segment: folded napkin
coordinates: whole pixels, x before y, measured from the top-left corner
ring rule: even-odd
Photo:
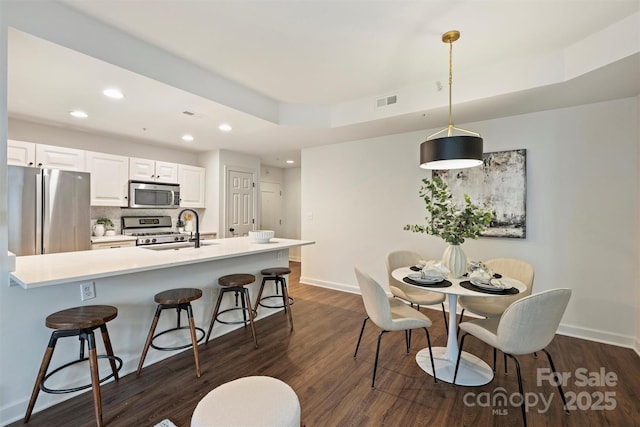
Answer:
[[[483,269],[478,269],[473,271],[469,274],[469,278],[474,281],[485,284],[490,282],[490,281],[492,277],[490,273]]]
[[[441,262],[437,262],[432,260],[427,262],[421,271],[422,278],[433,279],[443,279],[447,277],[450,272],[448,268],[444,266]]]
[[[490,280],[490,284],[496,288],[501,289],[507,289],[512,287],[510,286],[502,281],[502,280],[493,278],[495,279],[493,279]]]

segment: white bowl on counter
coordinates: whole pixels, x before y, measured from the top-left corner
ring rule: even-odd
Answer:
[[[250,241],[254,243],[267,243],[274,237],[275,233],[273,230],[255,230],[253,231],[249,231],[248,233]]]

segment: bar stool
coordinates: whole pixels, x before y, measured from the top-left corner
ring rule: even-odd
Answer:
[[[254,311],[251,303],[248,289],[244,286],[255,282],[255,276],[251,274],[233,274],[223,276],[218,279],[218,284],[221,288],[219,293],[214,311],[206,338],[205,344],[207,344],[215,321],[225,324],[243,324],[246,326],[249,322],[252,332],[255,348],[258,348],[257,339],[254,324]],[[224,294],[230,292],[234,292],[235,296],[235,307],[219,311],[220,306]],[[224,321],[219,318],[223,313],[230,312],[237,310],[241,310],[243,314],[243,320],[239,321]],[[242,306],[238,307],[238,297],[240,296]],[[247,321],[247,313],[249,318]]]
[[[198,343],[204,338],[204,330],[195,326],[192,309],[191,302],[198,299],[202,296],[202,290],[194,288],[179,288],[161,292],[155,295],[154,300],[158,304],[144,347],[139,363],[137,371],[137,377],[141,374],[143,364],[150,346],[157,350],[166,351],[180,350],[192,346],[193,350],[196,368],[197,378],[201,376],[199,357]],[[191,342],[184,345],[171,347],[163,347],[154,344],[153,341],[160,336],[173,331],[181,330],[182,329],[190,329]],[[154,335],[155,330],[162,310],[175,308],[177,312],[177,326]],[[186,310],[188,318],[189,326],[180,326],[180,318],[181,310]],[[198,340],[196,336],[196,331],[202,332],[202,335]]]
[[[290,427],[301,427],[301,409],[299,400],[294,390],[286,383],[276,378],[264,376],[251,376],[237,379],[216,387],[200,400],[195,409],[191,419],[191,427],[262,427],[267,426]]]
[[[24,419],[24,423],[28,423],[40,390],[49,393],[57,394],[68,393],[86,389],[91,387],[93,391],[94,409],[97,426],[103,426],[100,384],[110,378],[119,379],[118,372],[122,366],[122,360],[114,355],[106,324],[117,316],[118,311],[116,307],[105,305],[91,305],[61,310],[46,317],[45,325],[53,330],[40,367],[32,393]],[[89,360],[91,379],[91,384],[65,389],[49,389],[45,384],[48,379],[59,371],[76,364]],[[79,359],[63,365],[47,374],[48,369],[58,338],[77,336],[80,341]],[[101,379],[98,370],[98,361],[101,357],[108,359],[111,367],[111,374]],[[97,355],[94,332],[96,328],[100,329],[107,355]],[[89,352],[89,357],[84,357],[84,344],[86,340]]]
[[[293,324],[292,315],[290,307],[294,302],[294,299],[288,295],[287,281],[284,276],[291,273],[291,269],[287,267],[274,267],[261,270],[263,277],[260,289],[257,297],[254,311],[257,311],[259,305],[266,308],[284,308],[285,312],[287,313],[291,328],[293,330]],[[263,290],[267,281],[272,281],[275,283],[276,295],[262,297]],[[282,305],[268,305],[263,302],[273,298],[282,298]],[[282,295],[278,295],[278,286],[279,284],[282,291]]]

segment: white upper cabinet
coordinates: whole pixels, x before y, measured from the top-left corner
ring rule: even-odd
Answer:
[[[85,151],[77,149],[62,147],[40,144],[36,144],[35,152],[36,166],[47,168],[52,168],[65,170],[82,171],[86,171],[85,164]]]
[[[124,207],[128,206],[128,191],[129,161],[129,157],[108,154],[96,152],[86,151],[86,161],[87,169],[91,174],[91,206],[109,206]]]
[[[160,161],[156,161],[155,164],[156,181],[160,182],[171,183],[178,183],[178,165],[174,163],[164,162]]]
[[[9,165],[28,166],[35,166],[35,143],[15,140],[8,140],[7,147],[7,162]]]
[[[205,169],[200,167],[185,165],[178,165],[178,172],[180,188],[180,207],[205,208]]]
[[[7,149],[7,163],[11,165],[27,166],[49,168],[78,171],[86,171],[85,167],[84,150],[40,144],[29,142],[13,140],[8,140]]]
[[[178,165],[174,163],[137,158],[129,158],[129,179],[143,181],[153,181],[169,183],[178,183]]]

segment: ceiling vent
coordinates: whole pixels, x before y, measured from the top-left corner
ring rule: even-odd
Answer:
[[[397,103],[397,95],[393,95],[391,96],[387,96],[382,98],[376,99],[376,108],[380,108],[388,106]]]

